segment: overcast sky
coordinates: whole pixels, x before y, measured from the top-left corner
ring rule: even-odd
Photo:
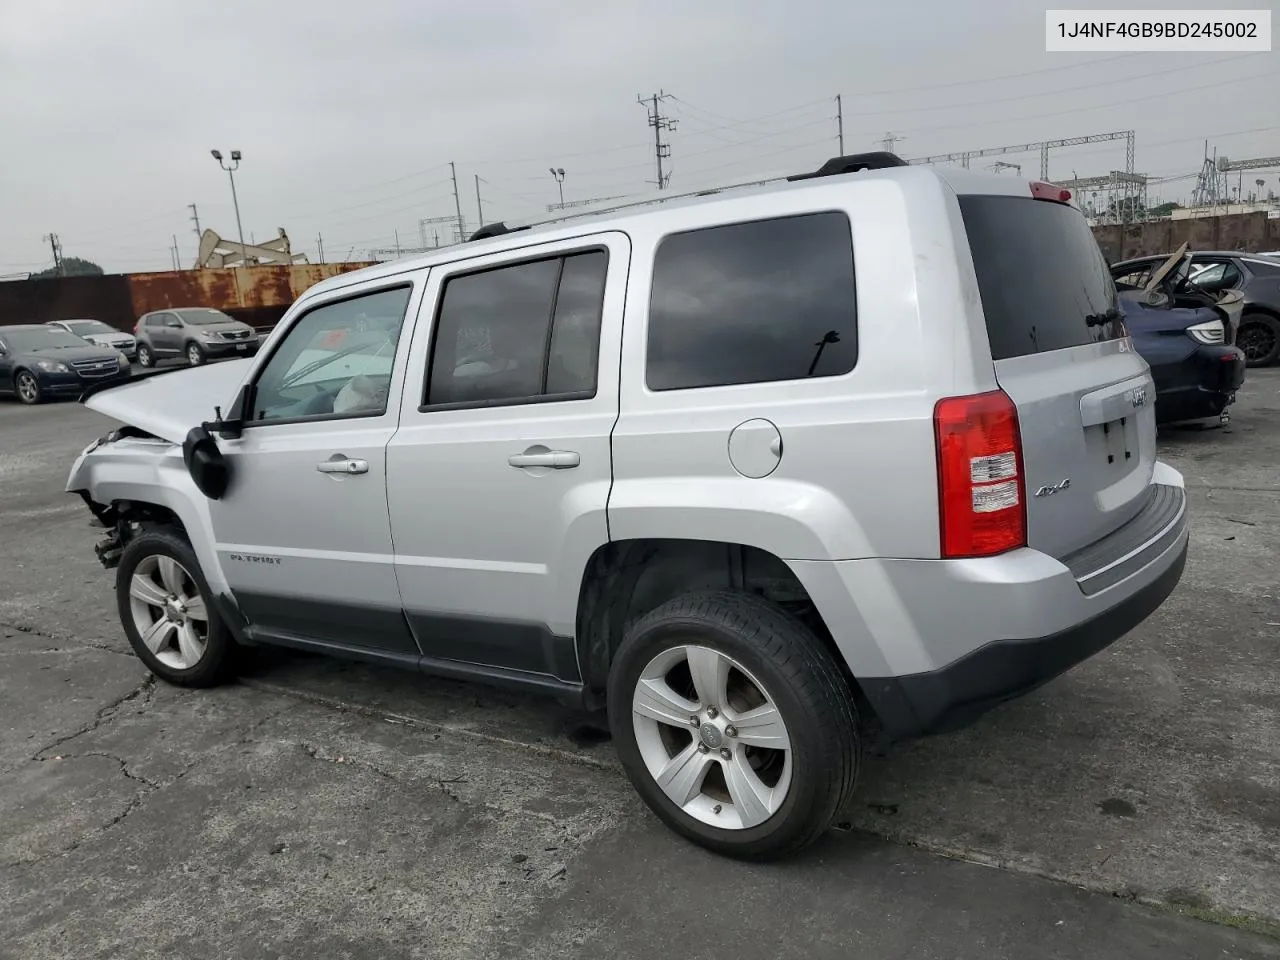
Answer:
[[[671,135],[671,189],[689,189],[760,173],[808,170],[837,152],[834,95],[842,93],[846,152],[877,148],[888,130],[902,137],[894,149],[906,157],[1129,129],[1137,131],[1137,169],[1152,175],[1192,175],[1200,168],[1204,137],[1233,158],[1280,155],[1280,58],[1275,54],[1046,54],[1043,7],[1017,0],[851,3],[846,0],[573,0],[238,2],[0,0],[0,274],[39,269],[52,263],[46,233],[57,232],[66,255],[93,259],[109,271],[170,269],[172,236],[189,267],[197,244],[187,204],[197,204],[201,225],[234,240],[236,228],[228,180],[208,151],[244,151],[236,181],[246,239],[268,240],[280,226],[313,260],[321,233],[327,258],[363,257],[368,248],[419,244],[419,219],[455,213],[448,161],[455,160],[463,217],[474,228],[478,174],[486,221],[527,216],[558,200],[550,165],[565,168],[565,200],[641,192],[654,177],[652,134],[636,95],[668,91],[662,110],[679,123]],[[1055,151],[1050,176],[1101,175],[1124,164],[1123,141]],[[1190,176],[1152,190],[1178,199],[1195,185]],[[1198,9],[1267,6],[1254,0],[1198,1]],[[1259,175],[1280,190],[1280,170],[1245,174],[1246,192]],[[1003,157],[1036,175],[1037,154]]]

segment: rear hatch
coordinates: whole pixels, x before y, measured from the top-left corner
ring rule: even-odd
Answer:
[[[1146,362],[1134,351],[1119,315],[1115,289],[1105,261],[1081,212],[1066,203],[1034,198],[1029,190],[1026,196],[963,194],[958,198],[976,272],[997,381],[1017,407],[1023,455],[1028,546],[1060,559],[1102,538],[1134,517],[1146,504],[1155,461],[1155,390]]]

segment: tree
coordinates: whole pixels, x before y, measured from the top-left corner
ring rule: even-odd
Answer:
[[[95,276],[104,274],[104,270],[93,262],[72,256],[62,258],[62,271],[55,266],[31,275],[32,279],[55,277],[60,275],[71,276]]]
[[[1181,209],[1181,204],[1173,201],[1169,201],[1150,208],[1149,213],[1150,217],[1166,217],[1170,215],[1174,209]]]

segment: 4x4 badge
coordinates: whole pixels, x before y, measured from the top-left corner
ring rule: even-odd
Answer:
[[[1034,496],[1039,497],[1050,496],[1064,490],[1068,489],[1071,483],[1070,478],[1065,478],[1055,484],[1046,485],[1041,487],[1035,492]]]

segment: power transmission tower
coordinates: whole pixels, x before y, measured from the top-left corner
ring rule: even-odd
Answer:
[[[672,97],[661,90],[647,97],[638,94],[637,102],[646,108],[648,123],[654,130],[655,140],[655,154],[657,173],[656,184],[659,190],[664,189],[669,181],[671,172],[663,173],[663,159],[671,157],[670,145],[662,141],[663,130],[674,131],[678,121],[662,116],[659,109],[660,102]]]
[[[836,94],[835,99],[837,110],[836,120],[837,120],[838,135],[839,155],[844,157],[844,143],[843,128],[842,105],[842,95]]]
[[[882,146],[885,151],[892,153],[896,142],[905,139],[905,137],[893,134],[891,131],[886,133],[882,141]]]
[[[194,230],[198,239],[203,235],[200,226],[197,208],[195,202],[187,205],[192,212],[190,219],[194,222]]]
[[[460,204],[455,165],[451,160],[450,164],[457,219],[459,241],[465,240],[465,226]]]
[[[55,270],[58,276],[65,276],[65,270],[62,257],[62,247],[60,241],[55,233],[51,233],[44,236],[44,239],[50,242],[54,261]]]

